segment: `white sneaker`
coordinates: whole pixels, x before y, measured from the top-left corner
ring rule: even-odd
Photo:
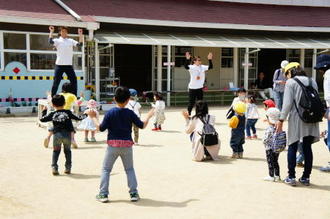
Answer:
[[[274,182],[275,180],[275,178],[270,176],[268,176],[264,178],[264,181],[270,181]]]
[[[275,183],[276,182],[282,181],[281,180],[280,176],[275,176],[274,179]]]
[[[320,168],[320,170],[326,172],[330,172],[330,164],[326,166]]]

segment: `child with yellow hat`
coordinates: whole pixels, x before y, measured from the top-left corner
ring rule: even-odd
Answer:
[[[233,151],[232,159],[233,158],[243,158],[243,145],[245,142],[245,124],[246,120],[245,116],[246,108],[246,104],[242,102],[237,102],[239,103],[234,104],[233,109],[235,111],[235,115],[230,119],[229,123],[229,127],[233,128],[232,129],[231,136],[230,145]]]

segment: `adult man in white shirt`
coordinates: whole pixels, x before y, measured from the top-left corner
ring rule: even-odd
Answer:
[[[54,80],[52,88],[51,95],[53,96],[57,93],[58,87],[62,79],[63,73],[67,75],[72,87],[72,93],[77,96],[77,80],[76,75],[74,71],[72,63],[73,53],[73,47],[82,46],[83,40],[83,30],[78,28],[79,39],[79,43],[71,38],[68,38],[68,27],[60,27],[60,37],[53,39],[54,27],[50,25],[49,29],[50,33],[49,34],[49,44],[54,45],[57,51],[57,56],[55,68]]]
[[[209,62],[209,65],[202,65],[200,56],[196,56],[193,58],[191,58],[191,54],[188,52],[186,52],[186,62],[184,66],[189,72],[190,74],[190,81],[188,86],[189,92],[189,97],[188,112],[191,116],[191,112],[196,102],[196,100],[203,100],[203,89],[205,81],[205,72],[213,68],[212,57],[213,59],[213,54],[209,53],[207,57]]]

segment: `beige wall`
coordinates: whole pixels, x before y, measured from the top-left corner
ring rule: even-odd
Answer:
[[[214,68],[208,71],[206,76],[207,80],[207,85],[210,90],[215,90],[219,89],[228,88],[229,82],[234,81],[234,68],[225,68],[221,69],[221,48],[196,47],[194,47],[194,55],[200,56],[203,64],[208,64],[207,56],[209,52],[213,52],[213,64]],[[174,87],[173,85],[174,90],[187,90],[188,85],[190,76],[188,71],[183,67],[178,68],[174,68]]]

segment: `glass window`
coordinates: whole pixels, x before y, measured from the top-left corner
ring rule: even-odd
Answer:
[[[31,57],[31,69],[38,69],[36,70],[43,69],[54,69],[55,66],[56,56],[55,54],[31,54],[30,59]]]
[[[231,48],[222,48],[221,65],[222,68],[232,68],[233,66],[233,49]]]
[[[26,66],[27,64],[26,53],[18,53],[6,52],[4,53],[5,65],[6,65],[11,62],[14,61],[20,62]]]
[[[54,50],[54,48],[53,46],[49,44],[48,35],[30,35],[30,49],[33,50]]]
[[[300,62],[300,49],[288,49],[287,52],[288,61],[291,62]]]
[[[82,70],[82,55],[75,54],[77,55],[73,55],[73,68],[76,70]]]
[[[305,50],[305,68],[312,68],[313,56],[313,50]]]
[[[25,50],[26,48],[26,34],[7,33],[6,33],[3,34],[4,40],[4,49],[20,49]]]

